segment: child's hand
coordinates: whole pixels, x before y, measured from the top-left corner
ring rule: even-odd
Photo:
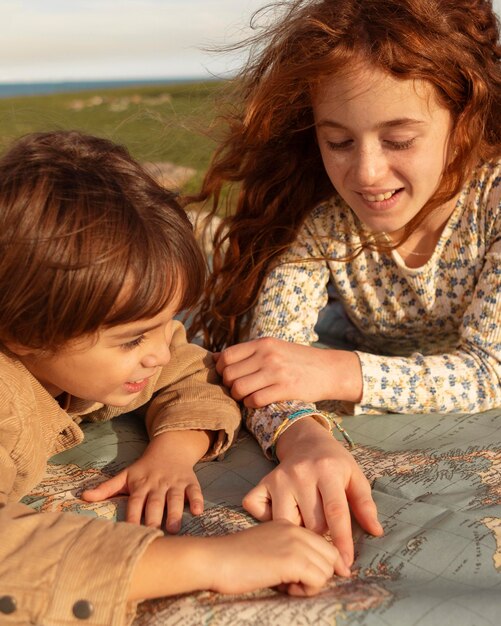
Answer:
[[[144,515],[144,525],[159,528],[167,509],[166,530],[171,533],[177,533],[180,529],[185,500],[189,502],[190,511],[194,515],[202,514],[204,506],[202,492],[197,478],[193,470],[193,465],[201,458],[208,448],[209,436],[203,431],[171,431],[160,434],[152,440],[141,457],[131,465],[97,487],[83,492],[82,498],[88,502],[100,501],[119,494],[129,494],[126,521],[139,524]]]
[[[350,577],[350,571],[341,558],[337,549],[320,536],[312,532],[294,525],[284,519],[259,525],[241,532],[209,539],[217,544],[215,554],[207,565],[208,570],[213,571],[212,582],[209,588],[220,593],[243,593],[265,587],[276,587],[294,596],[310,596],[318,593],[334,573],[346,577]]]
[[[252,408],[259,408],[275,402],[290,400],[300,400],[311,402],[329,399],[356,402],[360,401],[362,393],[362,379],[360,363],[356,354],[349,351],[317,348],[293,343],[278,339],[267,337],[232,346],[214,355],[217,370],[230,390],[233,398],[244,402],[245,406]]]
[[[257,519],[262,521],[271,519],[283,518],[319,533],[329,532],[333,542],[341,554],[347,567],[352,564],[354,552],[351,525],[350,508],[361,527],[377,537],[383,534],[383,530],[377,518],[376,506],[372,498],[370,485],[350,453],[324,428],[312,418],[304,418],[293,425],[278,439],[277,454],[281,463],[245,496],[243,503],[244,508]]]
[[[203,537],[192,536],[162,537],[152,542],[140,558],[135,568],[128,599],[136,600],[190,592],[198,590],[210,590],[227,594],[240,594],[268,587],[275,587],[296,596],[309,596],[318,593],[334,573],[346,577],[350,576],[350,571],[341,558],[337,549],[322,537],[306,529],[296,526],[285,520],[278,520],[258,525],[230,535]],[[165,563],[175,563],[177,567],[165,567]]]

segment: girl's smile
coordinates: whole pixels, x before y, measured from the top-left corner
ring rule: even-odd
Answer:
[[[370,210],[379,211],[389,210],[395,206],[403,189],[402,188],[390,191],[375,191],[372,193],[361,193],[362,198]]]

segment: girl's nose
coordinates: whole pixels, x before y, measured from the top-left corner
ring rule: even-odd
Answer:
[[[354,155],[353,170],[356,184],[361,187],[365,187],[374,185],[382,181],[386,172],[387,168],[386,158],[376,146],[363,146],[358,149]]]

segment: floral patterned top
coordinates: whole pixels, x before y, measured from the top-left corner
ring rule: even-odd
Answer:
[[[336,261],[352,252],[365,234],[361,222],[338,195],[313,210],[305,222],[294,243],[265,281],[254,312],[250,338],[271,336],[295,343],[310,344],[318,340],[315,328],[319,313],[327,304],[329,287],[333,289],[349,322],[345,337],[356,351],[361,362],[364,394],[359,405],[334,404],[337,413],[374,413],[475,412],[501,406],[501,163],[482,164],[462,191],[430,259],[420,268],[408,268],[395,250],[390,253],[365,250],[351,262]],[[248,410],[246,424],[269,456],[276,431],[290,415],[299,411],[298,417],[315,414],[316,405],[295,401],[273,404],[258,410]]]

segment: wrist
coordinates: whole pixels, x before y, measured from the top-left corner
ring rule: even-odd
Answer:
[[[363,390],[363,380],[361,364],[356,352],[345,350],[325,349],[321,349],[325,360],[326,369],[329,373],[330,387],[325,397],[321,398],[323,400],[336,400],[346,402],[357,403],[361,402]]]
[[[143,455],[150,457],[158,456],[160,460],[168,458],[171,460],[178,460],[184,464],[195,465],[206,453],[211,445],[213,432],[201,430],[173,430],[160,433],[152,438]]]
[[[308,446],[316,440],[328,438],[332,439],[331,431],[324,426],[314,415],[309,415],[298,420],[291,425],[278,439],[275,446],[275,454],[280,462],[293,451],[297,451],[298,447],[302,447],[308,442]]]
[[[210,589],[212,585],[211,571],[211,559],[212,543],[210,538],[186,536],[178,537],[161,537],[152,542],[138,561],[133,573],[129,593],[129,600],[141,600],[185,593],[206,589]]]

